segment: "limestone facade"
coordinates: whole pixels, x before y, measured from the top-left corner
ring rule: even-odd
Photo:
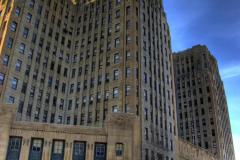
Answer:
[[[64,160],[72,159],[73,153],[73,145],[75,141],[81,142],[85,142],[86,146],[85,159],[90,160],[94,159],[95,147],[95,143],[101,143],[106,144],[107,147],[106,156],[108,160],[139,160],[141,155],[140,142],[140,129],[139,122],[136,116],[129,114],[129,115],[117,113],[109,115],[107,123],[104,128],[84,127],[79,126],[79,127],[67,125],[53,124],[48,124],[29,122],[18,122],[13,119],[15,107],[11,105],[5,106],[0,106],[0,148],[0,160],[6,160],[7,153],[9,140],[9,137],[21,137],[21,146],[19,158],[21,160],[25,160],[29,158],[31,143],[32,138],[36,138],[43,139],[42,159],[45,160],[51,159],[53,142],[55,140],[63,140],[65,144],[64,151]],[[123,152],[121,156],[116,156],[116,144],[123,144],[122,152]]]

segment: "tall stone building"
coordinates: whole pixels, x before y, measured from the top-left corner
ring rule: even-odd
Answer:
[[[1,112],[0,159],[75,159],[89,159],[102,160],[109,159],[139,160],[162,159],[171,160],[176,159],[176,141],[177,137],[175,112],[175,98],[172,59],[169,29],[161,0],[82,0],[73,3],[67,0],[1,0],[0,5],[0,92]],[[16,105],[16,114],[12,110]]]
[[[225,95],[223,83],[219,74],[218,67],[216,59],[212,56],[207,47],[198,45],[174,55],[175,84],[176,88],[177,115],[178,123],[178,133],[180,137],[196,145],[204,148],[217,155],[220,160],[235,160],[231,129],[226,98]]]

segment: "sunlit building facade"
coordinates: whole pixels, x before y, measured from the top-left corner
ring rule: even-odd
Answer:
[[[176,160],[176,142],[177,138],[174,84],[170,36],[169,29],[161,0],[82,0],[74,3],[66,0],[1,0],[0,6],[0,100],[2,107],[2,120],[2,128],[0,155],[5,159],[91,159],[100,160],[111,159],[148,160],[152,159],[163,160]],[[16,108],[16,113],[12,113],[11,108]]]

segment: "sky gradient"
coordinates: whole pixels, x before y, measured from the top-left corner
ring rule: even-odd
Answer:
[[[240,10],[240,0],[227,0],[229,1],[220,0],[164,0],[164,5],[171,31],[173,52],[175,52],[187,49],[197,44],[203,44],[207,46],[212,54],[215,56],[218,62],[219,68],[225,88],[225,90],[228,102],[230,116],[235,149],[236,160],[240,160],[240,84]]]

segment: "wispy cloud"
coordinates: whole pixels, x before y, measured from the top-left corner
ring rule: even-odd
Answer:
[[[221,70],[220,70],[222,78],[223,79],[227,79],[240,76],[240,64],[236,65],[224,68]]]

